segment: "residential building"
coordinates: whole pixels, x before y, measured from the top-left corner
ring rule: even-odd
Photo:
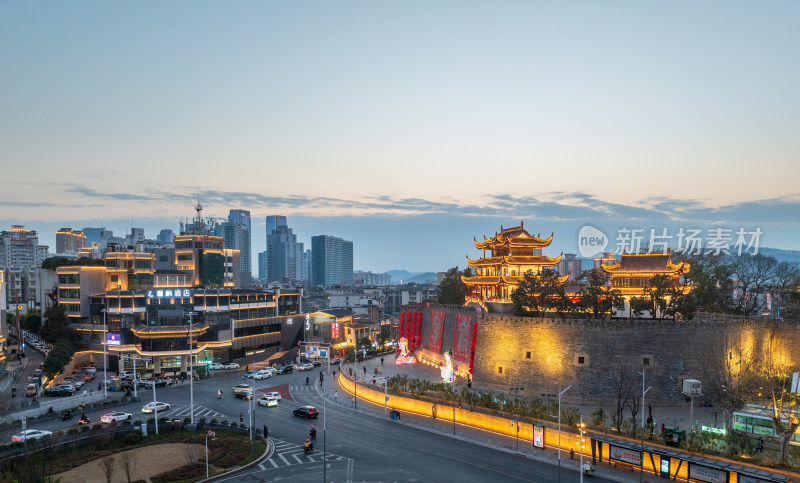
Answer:
[[[23,268],[40,266],[43,261],[49,256],[49,247],[45,245],[39,245],[38,236],[36,230],[26,230],[23,225],[12,225],[12,229],[0,232],[0,267],[18,267]]]
[[[568,275],[568,281],[574,281],[580,279],[582,274],[582,260],[575,254],[564,254],[561,260],[557,266],[557,269],[560,275]]]
[[[86,237],[82,231],[77,231],[70,228],[62,228],[56,232],[56,254],[77,254],[86,244]]]
[[[412,283],[405,285],[396,285],[384,287],[382,289],[384,296],[384,310],[386,314],[399,314],[403,306],[408,304],[419,303],[433,299],[438,296],[439,290],[439,286],[435,284],[422,284]]]
[[[354,284],[358,284],[368,286],[386,286],[391,285],[391,275],[384,273],[374,273],[370,271],[364,272],[357,269],[354,273]]]
[[[312,269],[311,278],[313,283],[325,287],[333,285],[344,285],[353,283],[353,242],[326,235],[312,236]]]

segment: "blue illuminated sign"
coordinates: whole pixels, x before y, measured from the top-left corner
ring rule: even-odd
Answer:
[[[108,333],[107,336],[107,345],[113,345],[117,346],[121,345],[121,339],[120,334],[112,333]]]

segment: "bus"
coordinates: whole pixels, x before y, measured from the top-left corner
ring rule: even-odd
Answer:
[[[763,406],[750,405],[739,411],[733,412],[733,429],[755,436],[763,436],[777,439],[780,437],[776,434],[770,410]],[[800,445],[800,427],[790,439],[790,444]]]

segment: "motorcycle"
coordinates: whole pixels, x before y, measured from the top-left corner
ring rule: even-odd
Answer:
[[[309,385],[310,380],[309,377],[306,377],[306,385]]]
[[[64,421],[71,419],[72,416],[70,411],[64,411],[62,414],[61,420]]]
[[[90,422],[89,418],[87,416],[83,415],[78,421],[78,424],[81,425],[88,425]]]
[[[304,452],[306,455],[313,451],[313,444],[309,443],[307,443],[303,446]]]
[[[314,439],[317,433],[316,429],[312,427],[309,432],[310,438]]]
[[[14,396],[15,398],[17,390],[16,388],[12,388],[11,393],[13,398]]]

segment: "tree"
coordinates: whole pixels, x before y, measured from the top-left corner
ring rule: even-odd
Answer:
[[[107,483],[111,483],[115,472],[116,460],[113,456],[109,456],[104,458],[102,462],[103,472],[106,479]]]
[[[608,275],[602,272],[595,270],[587,271],[587,285],[581,287],[579,294],[580,299],[579,303],[582,308],[591,312],[595,319],[602,319],[611,313],[612,309],[620,306],[624,303],[622,295],[618,289],[607,289],[606,285],[608,280]]]
[[[787,449],[790,440],[800,426],[800,420],[797,413],[800,408],[800,395],[791,391],[792,373],[798,371],[797,367],[790,366],[788,362],[790,359],[786,354],[789,349],[784,347],[776,348],[777,343],[774,332],[770,337],[763,357],[757,369],[758,392],[757,397],[760,403],[769,411],[774,427],[775,432],[781,440],[781,461],[785,464],[787,460]]]
[[[447,271],[439,285],[439,293],[436,301],[441,304],[464,305],[465,299],[470,291],[469,287],[462,281],[462,276],[471,276],[471,270],[468,266],[463,272],[459,271],[458,267],[453,267]]]
[[[533,313],[544,317],[544,313],[550,309],[555,309],[561,316],[567,301],[564,289],[560,282],[558,273],[550,268],[545,268],[537,276],[530,270],[523,275],[523,279],[511,295],[514,311],[518,315],[529,316]]]
[[[128,483],[131,483],[133,474],[135,473],[137,462],[136,458],[133,451],[126,451],[120,455],[120,465],[126,477]]]
[[[752,344],[748,344],[741,334],[733,335],[729,333],[725,333],[719,344],[710,344],[704,354],[704,361],[713,376],[709,382],[704,388],[710,401],[722,411],[725,427],[732,428],[732,413],[744,407],[748,398],[752,393],[755,380],[754,375],[754,370],[758,362]]]
[[[733,264],[732,274],[736,281],[735,285],[739,295],[735,302],[733,310],[736,314],[748,315],[755,314],[763,308],[766,301],[764,295],[768,287],[774,280],[779,264],[775,258],[759,254],[752,256],[738,256]]]
[[[684,277],[685,282],[691,284],[692,290],[679,304],[680,313],[687,319],[697,310],[703,310],[707,312],[724,313],[730,313],[733,309],[733,284],[732,280],[733,264],[731,258],[722,254],[716,255],[703,251],[699,254],[682,260],[690,264],[690,269]]]

